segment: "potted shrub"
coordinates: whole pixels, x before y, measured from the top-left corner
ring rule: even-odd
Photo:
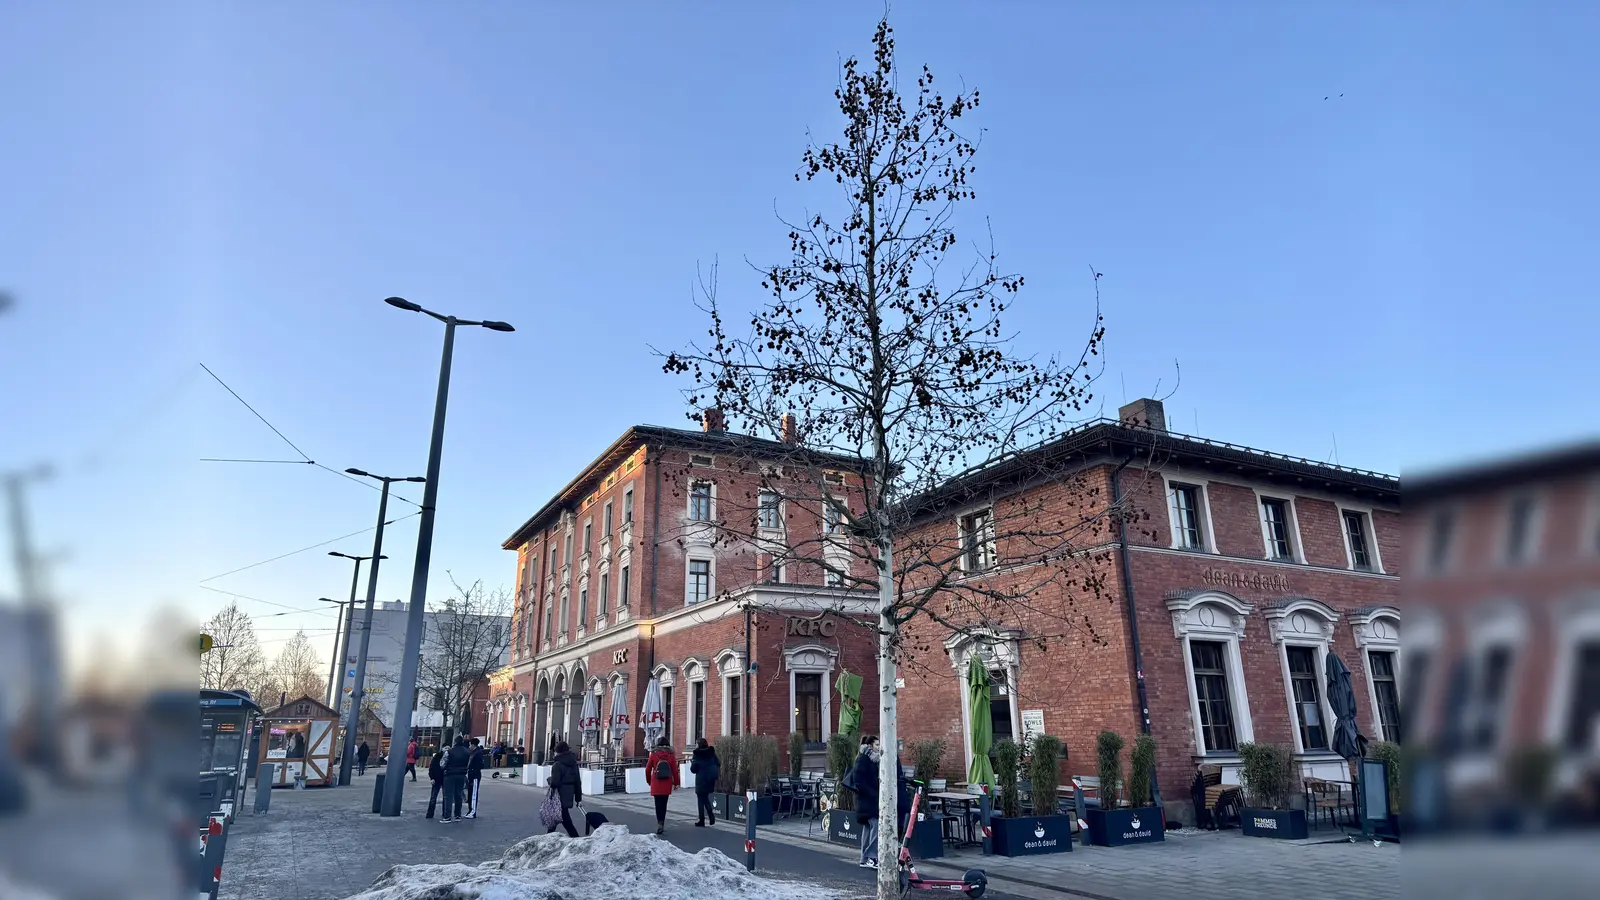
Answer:
[[[853,766],[859,745],[853,736],[835,733],[831,736],[827,745],[829,777],[838,785],[836,793],[832,796],[822,798],[824,821],[828,840],[844,843],[859,844],[859,828],[855,819],[855,795],[843,786],[843,779]]]
[[[748,815],[754,815],[757,825],[771,825],[774,820],[774,800],[768,793],[769,782],[777,774],[780,758],[777,738],[769,735],[745,736],[742,742],[740,776],[737,791],[729,796],[728,820],[743,823]],[[752,805],[747,799],[747,794],[752,791],[759,795]]]
[[[1000,805],[1004,815],[991,818],[994,853],[1006,856],[1021,856],[1071,851],[1072,816],[1058,814],[1056,805],[1048,799],[1058,795],[1060,765],[1065,756],[1062,742],[1052,735],[1035,735],[1025,754],[1023,748],[1008,741],[997,744],[997,780],[1000,784]],[[1035,798],[1034,815],[1021,815],[1021,805],[1017,787],[1018,765],[1023,763]]]
[[[714,812],[720,818],[729,818],[729,796],[739,789],[740,770],[744,737],[736,735],[725,735],[717,739],[714,745],[718,754],[720,767],[715,789],[710,798]]]
[[[1085,813],[1089,828],[1088,840],[1096,845],[1113,846],[1164,841],[1165,824],[1163,811],[1154,806],[1152,785],[1154,776],[1156,744],[1153,737],[1145,735],[1136,736],[1130,756],[1129,774],[1125,784],[1122,779],[1120,760],[1123,738],[1110,732],[1104,732],[1096,746],[1100,781],[1100,807],[1087,809]],[[1108,777],[1112,786],[1109,794],[1106,789]]]
[[[788,764],[788,773],[791,778],[799,778],[803,770],[805,743],[804,736],[798,732],[793,732],[789,735],[788,746],[789,755]]]
[[[937,738],[914,741],[910,746],[912,761],[916,780],[924,784],[929,792],[943,791],[946,787],[946,780],[938,777],[948,746],[947,740]]]
[[[1305,839],[1308,835],[1306,814],[1304,810],[1289,809],[1289,803],[1295,791],[1295,764],[1291,751],[1283,745],[1260,743],[1246,743],[1239,746],[1244,806],[1240,809],[1241,827],[1244,835],[1282,839]]]

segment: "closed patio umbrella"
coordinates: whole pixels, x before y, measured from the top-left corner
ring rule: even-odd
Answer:
[[[580,714],[579,727],[583,737],[583,745],[586,749],[592,742],[597,745],[600,728],[600,722],[597,696],[593,690],[587,690],[585,694],[585,698]]]
[[[618,752],[620,756],[620,746],[627,734],[631,723],[626,700],[625,684],[619,680],[614,686],[611,708],[608,724],[612,742],[618,745]]]
[[[1337,654],[1330,652],[1326,657],[1327,699],[1335,717],[1331,746],[1334,752],[1346,760],[1356,760],[1363,756],[1362,740],[1357,729],[1356,718],[1357,712],[1355,695],[1350,671]]]
[[[842,670],[836,681],[836,689],[841,697],[838,733],[852,738],[860,732],[862,711],[859,698],[863,683],[862,677]]]
[[[990,685],[988,672],[975,652],[969,662],[967,680],[971,725],[970,743],[972,760],[968,775],[968,784],[994,786],[995,778],[989,755],[992,745],[993,733],[990,703]]]
[[[641,717],[638,725],[645,732],[645,743],[647,751],[654,748],[665,729],[665,717],[662,710],[659,681],[653,677],[647,683],[642,702]]]

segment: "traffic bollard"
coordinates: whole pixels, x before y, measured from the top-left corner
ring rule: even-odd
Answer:
[[[264,814],[268,812],[270,804],[272,788],[276,775],[276,764],[268,762],[260,764],[255,780],[255,793],[253,809],[254,814]]]
[[[756,868],[756,855],[755,846],[758,794],[754,791],[748,791],[746,795],[746,838],[745,842],[746,856],[746,866],[748,871],[754,872]]]
[[[384,772],[378,772],[375,777],[375,781],[374,792],[371,811],[375,814],[380,813],[381,803],[386,775]]]

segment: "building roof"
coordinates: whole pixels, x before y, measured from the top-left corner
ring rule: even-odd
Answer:
[[[1486,462],[1427,472],[1408,478],[1407,485],[1408,500],[1428,500],[1448,496],[1481,492],[1533,482],[1546,481],[1568,476],[1600,472],[1600,439]]]
[[[1069,469],[1106,457],[1165,462],[1229,472],[1291,487],[1310,488],[1362,498],[1371,502],[1398,505],[1400,501],[1400,480],[1396,476],[1313,460],[1180,433],[1134,425],[1111,419],[1096,419],[1043,444],[1007,456],[980,469],[954,479],[908,502],[914,520],[954,506],[959,506],[1004,484],[1029,484],[1053,468]]]
[[[684,450],[702,450],[742,453],[775,459],[803,457],[807,462],[858,469],[862,461],[845,455],[812,451],[778,441],[727,431],[705,431],[641,424],[630,427],[507,538],[502,549],[515,550],[564,507],[582,497],[593,482],[639,447],[652,444],[661,444]]]

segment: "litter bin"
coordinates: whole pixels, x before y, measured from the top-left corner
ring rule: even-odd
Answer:
[[[525,764],[524,763],[523,755],[518,753],[513,752],[513,753],[508,754],[509,763],[509,767],[518,768]]]
[[[375,814],[380,813],[383,794],[384,785],[386,778],[386,773],[380,772],[375,775],[375,781],[371,812]]]

